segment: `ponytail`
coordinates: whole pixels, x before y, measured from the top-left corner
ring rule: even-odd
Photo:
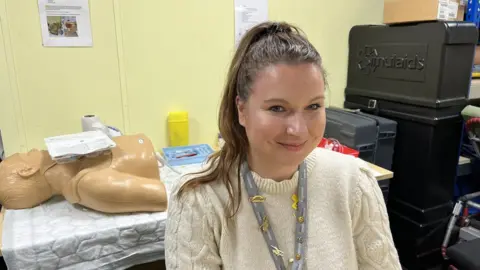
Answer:
[[[241,187],[240,164],[247,157],[249,145],[245,129],[239,122],[236,102],[237,96],[244,101],[248,101],[251,86],[258,72],[267,66],[281,62],[292,63],[317,63],[321,68],[321,59],[317,51],[303,35],[299,29],[287,23],[281,22],[264,22],[250,29],[243,37],[240,42],[230,65],[219,111],[218,122],[220,133],[225,142],[223,148],[209,157],[207,168],[183,185],[179,191],[179,195],[200,185],[216,181],[221,181],[227,189],[229,197],[226,215],[231,218],[238,212],[242,191]],[[236,179],[232,177],[232,172],[236,172]],[[237,190],[235,190],[233,181],[236,181]]]

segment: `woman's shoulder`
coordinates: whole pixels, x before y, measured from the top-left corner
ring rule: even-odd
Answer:
[[[359,158],[325,149],[321,148],[317,148],[311,153],[307,159],[307,164],[312,162],[310,174],[315,178],[323,182],[330,183],[338,187],[342,186],[351,191],[360,185],[362,181],[367,180],[375,179],[374,173],[368,163]]]
[[[221,179],[214,179],[213,181],[200,183],[192,185],[192,182],[196,180],[203,175],[207,174],[209,171],[207,166],[203,166],[202,168],[194,172],[187,174],[181,176],[179,180],[175,183],[170,196],[169,201],[179,204],[184,204],[195,207],[206,209],[222,209],[227,202],[228,196],[228,192]]]
[[[307,157],[307,164],[309,161],[314,163],[315,171],[319,172],[323,174],[346,175],[357,175],[366,173],[371,174],[371,169],[368,163],[359,158],[349,155],[344,154],[326,149],[318,147]]]
[[[327,194],[338,200],[342,200],[346,203],[353,209],[359,202],[361,194],[370,194],[374,192],[376,188],[376,179],[373,172],[368,163],[358,158],[329,150],[320,148],[314,150],[309,158],[315,161],[310,176],[316,180],[311,182],[313,190],[328,190]]]

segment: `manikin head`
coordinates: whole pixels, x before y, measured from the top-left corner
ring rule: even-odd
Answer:
[[[0,163],[0,194],[5,194],[5,196],[0,198],[0,203],[5,207],[15,209],[30,208],[35,206],[48,199],[52,196],[52,192],[51,188],[43,176],[40,171],[40,166],[43,159],[41,151],[36,150],[32,150],[27,153],[18,153],[10,156]]]

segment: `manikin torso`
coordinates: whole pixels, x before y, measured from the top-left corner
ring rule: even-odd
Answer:
[[[33,150],[27,153],[21,153],[10,156],[0,164],[0,203],[8,209],[18,209],[34,207],[55,195],[62,195],[71,203],[77,203],[98,211],[112,213],[148,211],[165,211],[167,207],[167,196],[164,185],[160,180],[157,160],[152,143],[144,134],[128,136],[122,136],[113,138],[117,145],[113,150],[94,157],[87,157],[70,163],[58,164],[51,159],[47,151],[41,151]]]

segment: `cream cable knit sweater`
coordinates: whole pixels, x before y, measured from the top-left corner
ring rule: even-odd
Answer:
[[[367,164],[358,159],[327,150],[318,148],[307,157],[308,179],[308,227],[306,259],[306,269],[330,269],[334,270],[347,269],[401,269],[389,227],[389,221],[381,191]],[[207,269],[275,269],[274,265],[244,189],[242,180],[242,195],[240,208],[234,220],[227,221],[224,210],[228,197],[226,189],[220,182],[207,184],[185,194],[179,200],[174,191],[171,197],[169,208],[165,242],[166,248],[166,262],[168,270]],[[295,220],[291,197],[297,187],[298,171],[291,179],[279,182],[263,178],[253,172],[254,178],[260,190],[266,198],[265,208],[280,248],[284,253],[285,265],[293,257]]]

